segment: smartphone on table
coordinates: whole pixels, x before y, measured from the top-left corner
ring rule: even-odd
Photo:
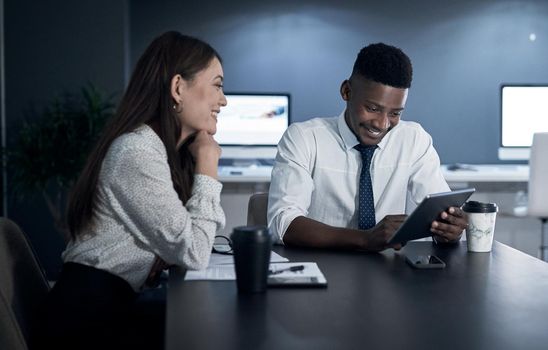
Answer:
[[[438,257],[434,255],[429,255],[425,254],[423,255],[412,255],[410,256],[406,255],[406,259],[407,263],[411,265],[413,268],[422,269],[440,269],[445,268],[446,264]]]

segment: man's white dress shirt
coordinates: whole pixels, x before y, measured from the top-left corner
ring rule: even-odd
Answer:
[[[268,224],[273,234],[282,240],[285,233],[290,224],[296,217],[303,216],[335,227],[358,228],[358,193],[361,162],[361,155],[353,147],[359,143],[356,137],[346,123],[343,112],[339,117],[325,118],[317,118],[290,125],[279,144],[269,192],[268,209]],[[439,157],[433,146],[431,137],[418,123],[401,120],[381,141],[373,156],[370,170],[374,196],[376,223],[391,214],[409,214],[427,194],[450,191],[441,171]]]

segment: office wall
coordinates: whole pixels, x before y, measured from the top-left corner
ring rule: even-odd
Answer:
[[[77,1],[61,0],[52,1],[4,0],[5,42],[5,65],[6,69],[5,84],[8,144],[15,141],[20,126],[24,119],[29,117],[28,111],[32,106],[40,112],[53,97],[66,91],[76,92],[88,82],[92,82],[100,89],[109,93],[121,92],[124,87],[124,78],[127,43],[126,33],[127,1],[92,0]],[[19,224],[29,236],[50,278],[54,279],[61,264],[60,254],[64,247],[63,240],[53,227],[52,220],[42,198],[39,194],[29,196],[22,201],[17,201],[12,197],[8,197],[8,216]]]
[[[339,95],[340,82],[348,76],[357,53],[361,47],[369,43],[381,41],[399,46],[411,57],[414,67],[414,80],[403,119],[419,121],[432,135],[443,163],[461,162],[472,163],[499,163],[497,152],[499,141],[499,85],[504,82],[525,83],[548,83],[548,2],[491,0],[477,1],[339,1],[282,0],[248,1],[208,1],[208,6],[192,1],[159,1],[133,0],[130,7],[131,27],[131,62],[135,62],[146,46],[158,33],[173,29],[200,37],[211,43],[223,56],[227,91],[289,91],[293,98],[293,119],[298,122],[312,117],[337,115],[344,107]],[[530,33],[536,33],[536,42],[529,39]]]

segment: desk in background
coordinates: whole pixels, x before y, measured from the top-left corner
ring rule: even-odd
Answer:
[[[524,196],[527,190],[529,171],[528,165],[475,165],[469,165],[473,170],[448,170],[448,165],[442,165],[442,172],[452,190],[472,187],[476,188],[476,192],[472,195],[471,200],[497,203],[499,210],[497,217],[496,239],[501,241],[532,256],[538,256],[538,248],[540,244],[540,224],[537,219],[515,216],[514,207],[522,205],[517,199]],[[225,211],[227,220],[226,227],[219,234],[230,234],[233,227],[246,224],[248,199],[254,192],[268,192],[270,181],[271,167],[257,166],[238,174],[241,169],[226,167],[219,167],[220,180],[224,185],[221,200],[221,204]],[[235,169],[236,174],[229,174]]]
[[[442,165],[442,172],[447,182],[452,183],[458,183],[469,182],[473,183],[498,182],[509,182],[514,183],[527,182],[529,174],[529,165],[467,165],[468,169],[448,170],[449,165]],[[252,166],[250,167],[219,167],[219,178],[221,182],[270,182],[272,167],[268,166]]]
[[[478,191],[491,192],[514,192],[526,190],[529,176],[529,165],[467,165],[465,169],[449,170],[450,165],[442,165],[442,170],[444,177],[452,189],[456,189],[470,187],[475,187]]]
[[[546,349],[548,341],[548,264],[495,241],[492,253],[467,253],[465,242],[453,248],[438,248],[427,242],[410,242],[399,254],[391,250],[378,254],[297,249],[278,247],[277,252],[293,261],[316,261],[329,282],[328,289],[269,289],[265,295],[238,296],[235,281],[183,281],[184,270],[176,269],[171,270],[168,289],[166,349],[301,349],[499,349]],[[434,252],[448,264],[445,270],[414,270],[404,262],[404,254]]]
[[[442,165],[442,172],[447,182],[527,182],[529,175],[529,165],[466,165],[464,169],[450,170],[449,171],[450,165]]]
[[[513,213],[515,192],[527,190],[528,173],[529,169],[527,165],[471,165],[474,170],[463,170],[451,171],[447,169],[448,165],[442,165],[442,171],[452,190],[470,187],[475,187],[477,191],[471,198],[475,200],[496,202],[500,206],[503,213]],[[246,223],[247,213],[247,202],[252,193],[259,192],[267,192],[270,184],[272,167],[264,166],[244,167],[219,167],[219,179],[224,185],[222,196],[222,205],[227,212],[227,227],[221,233],[225,234],[230,232],[233,227]]]
[[[250,166],[243,167],[225,166],[220,166],[218,169],[219,181],[226,183],[261,183],[270,182],[271,178],[272,166],[261,166],[254,165]]]

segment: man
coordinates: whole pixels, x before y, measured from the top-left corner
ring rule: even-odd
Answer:
[[[401,120],[412,78],[412,67],[409,59],[399,48],[379,43],[364,47],[358,55],[350,78],[342,83],[340,90],[341,96],[346,103],[346,109],[339,117],[314,119],[290,125],[279,144],[269,194],[268,223],[271,230],[286,244],[315,247],[378,251],[390,248],[400,249],[401,245],[388,245],[388,240],[405,220],[406,216],[427,194],[450,191],[440,169],[440,160],[432,144],[432,139],[419,124]],[[439,243],[458,242],[468,221],[460,208],[452,207],[440,214],[441,219],[432,222],[431,229],[434,240]]]

